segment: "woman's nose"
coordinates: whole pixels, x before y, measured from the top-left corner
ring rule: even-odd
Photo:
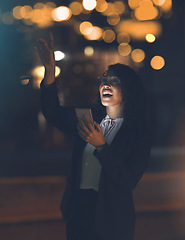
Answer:
[[[104,86],[106,88],[110,88],[111,87],[110,83],[103,83],[102,86]]]

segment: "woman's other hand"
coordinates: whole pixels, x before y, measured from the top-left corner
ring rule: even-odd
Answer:
[[[79,119],[79,122],[77,126],[78,132],[81,138],[95,147],[98,148],[102,146],[106,143],[104,138],[102,130],[99,124],[95,122],[94,123],[94,127],[93,125],[86,116],[84,121],[81,119]]]

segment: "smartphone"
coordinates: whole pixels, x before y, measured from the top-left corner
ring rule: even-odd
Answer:
[[[85,115],[94,126],[94,123],[91,109],[87,108],[75,108],[76,115],[79,120],[79,118],[81,119],[85,122],[84,123],[86,122],[85,117]]]

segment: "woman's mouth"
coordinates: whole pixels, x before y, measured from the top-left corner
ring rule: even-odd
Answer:
[[[108,90],[106,89],[102,91],[102,95],[105,99],[105,97],[108,98],[112,97],[113,95],[111,90]]]

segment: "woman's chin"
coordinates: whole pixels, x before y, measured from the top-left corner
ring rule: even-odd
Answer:
[[[101,101],[102,105],[106,107],[107,106],[109,106],[109,102],[105,101]]]

